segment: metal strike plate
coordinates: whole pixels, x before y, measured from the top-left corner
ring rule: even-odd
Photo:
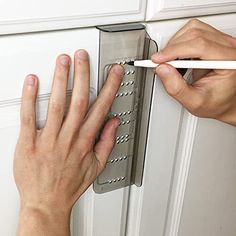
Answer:
[[[125,187],[135,183],[138,187],[142,185],[142,180],[148,129],[149,118],[154,77],[152,70],[147,70],[143,68],[138,68],[126,64],[128,61],[136,59],[146,59],[158,49],[155,42],[150,39],[146,32],[144,24],[128,24],[122,25],[99,27],[100,33],[100,55],[98,92],[100,91],[107,78],[110,69],[113,64],[121,64],[125,68],[124,77],[109,114],[108,118],[115,116],[120,118],[120,123],[117,132],[116,143],[110,155],[105,169],[102,174],[98,177],[93,186],[96,193],[102,193]]]

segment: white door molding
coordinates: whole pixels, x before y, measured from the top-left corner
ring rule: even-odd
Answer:
[[[98,4],[97,8],[93,9],[93,13],[89,8],[95,4],[93,0],[83,1],[74,1],[73,5],[69,6],[67,2],[64,0],[65,9],[64,10],[51,4],[49,7],[47,2],[38,6],[39,8],[36,12],[35,7],[31,5],[26,9],[19,6],[20,10],[14,14],[12,12],[12,5],[14,5],[14,0],[5,1],[0,11],[1,15],[0,22],[0,35],[9,34],[47,31],[51,30],[68,29],[100,25],[132,22],[143,21],[145,17],[146,4],[146,0],[132,0],[128,2],[123,0],[114,3],[108,0],[102,0],[103,4]],[[47,7],[46,12],[43,11],[43,7]],[[32,15],[31,11],[35,12],[36,16]],[[29,0],[24,0],[23,4],[28,5],[25,3]]]
[[[184,200],[190,167],[192,154],[195,135],[197,126],[198,118],[185,111],[182,130],[180,136],[180,140],[179,145],[180,149],[178,150],[176,166],[177,173],[174,174],[173,183],[172,195],[172,199],[169,207],[169,215],[166,227],[166,236],[178,236],[178,231],[180,223],[181,216]]]
[[[192,17],[197,16],[206,15],[235,12],[236,10],[236,2],[230,1],[226,2],[222,0],[222,2],[220,3],[207,3],[203,4],[193,5],[189,5],[185,4],[183,0],[175,0],[173,1],[173,5],[169,6],[167,4],[165,0],[158,0],[160,1],[153,0],[149,0],[147,7],[146,21],[150,21],[168,19],[177,18],[188,17]]]

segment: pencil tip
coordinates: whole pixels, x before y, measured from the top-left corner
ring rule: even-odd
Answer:
[[[134,61],[130,61],[126,63],[129,65],[134,66]]]

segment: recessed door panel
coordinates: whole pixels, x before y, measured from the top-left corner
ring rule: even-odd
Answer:
[[[79,27],[84,27],[98,25],[111,24],[134,21],[140,21],[144,20],[146,5],[146,0],[131,0],[127,1],[123,0],[118,1],[100,0],[99,1],[93,0],[72,0],[68,1],[64,0],[49,0],[51,1],[43,0],[39,1],[23,0],[20,1],[16,0],[2,0],[0,3],[0,33],[6,34],[11,33],[43,31],[51,29],[65,29]]]
[[[228,0],[227,1],[223,0],[198,0],[200,1],[192,0],[148,0],[147,9],[146,20],[152,20],[169,19],[174,18],[193,17],[195,16],[206,15],[224,13],[235,12],[236,8],[236,2]]]

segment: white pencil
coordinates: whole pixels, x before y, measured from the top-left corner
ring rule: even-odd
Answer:
[[[235,61],[231,61],[213,60],[173,60],[175,61],[170,61],[165,63],[174,66],[172,67],[179,68],[183,68],[202,69],[233,69],[231,70],[235,69],[236,71],[236,59]],[[156,64],[154,63],[150,60],[138,60],[134,61],[131,61],[126,64],[132,65],[138,67],[154,68],[158,66],[160,64]]]

